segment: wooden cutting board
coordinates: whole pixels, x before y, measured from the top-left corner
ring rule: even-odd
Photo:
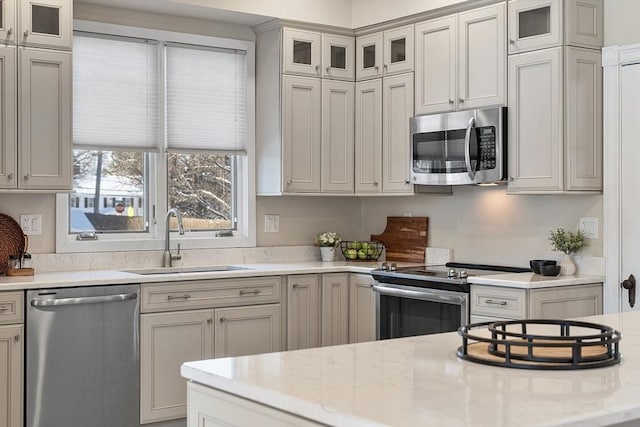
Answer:
[[[387,222],[386,227],[383,233],[378,235],[371,235],[371,240],[376,240],[384,243],[386,250],[386,261],[395,261],[425,263],[425,248],[427,244],[428,217],[387,217]]]

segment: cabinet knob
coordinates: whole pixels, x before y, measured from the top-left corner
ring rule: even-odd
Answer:
[[[220,323],[222,323],[226,322],[226,318],[222,317],[219,319]]]
[[[509,42],[510,45],[514,45],[515,43],[516,42],[512,39],[510,39]]]
[[[25,174],[27,175],[24,175],[24,180],[27,181],[29,180],[29,174]]]
[[[320,66],[318,65],[316,65],[315,68],[316,73],[319,74],[320,70]]]
[[[379,66],[375,65],[377,66],[374,66],[374,70],[377,72],[379,71]]]
[[[287,185],[291,185],[292,183],[292,181],[291,180],[287,180],[286,183]]]
[[[374,181],[373,184],[374,186],[378,186],[380,184],[376,181]]]
[[[12,34],[13,30],[12,28],[8,28],[7,32],[7,36],[10,36]]]
[[[405,180],[405,184],[409,185],[411,182],[409,180]]]
[[[297,289],[298,288],[298,284],[293,284],[292,287],[293,289]]]
[[[27,38],[29,34],[29,30],[27,30],[29,29],[25,30],[23,34],[24,38]]]
[[[14,341],[19,342],[20,340],[20,335],[15,335],[14,337]]]
[[[463,98],[459,98],[458,101],[460,103],[464,103],[464,99]]]
[[[387,71],[386,70],[388,69],[388,65],[386,64],[383,65],[383,70]]]
[[[454,104],[454,100],[453,99],[449,99],[448,102],[450,104]]]
[[[512,176],[511,176],[507,179],[511,182],[515,181],[515,178]]]
[[[212,324],[212,319],[210,318],[208,319],[207,320],[207,324]]]
[[[7,176],[8,181],[9,180],[12,180],[13,178],[13,173],[9,173]]]
[[[329,66],[326,67],[326,72],[329,73],[330,73],[331,67]]]

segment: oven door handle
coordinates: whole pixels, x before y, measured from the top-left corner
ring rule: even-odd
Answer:
[[[475,180],[475,171],[472,167],[471,160],[471,154],[470,150],[472,130],[475,124],[475,120],[472,116],[469,121],[466,129],[465,138],[465,144],[464,148],[465,152],[465,161],[468,174],[471,180]]]
[[[466,294],[460,295],[445,295],[440,292],[435,292],[426,288],[423,290],[417,291],[377,285],[375,285],[371,288],[382,295],[394,296],[397,297],[414,299],[427,300],[437,302],[441,302],[457,304],[463,304],[467,298]]]

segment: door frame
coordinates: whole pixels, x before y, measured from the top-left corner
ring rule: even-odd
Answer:
[[[603,247],[606,260],[606,276],[604,290],[604,313],[623,311],[626,293],[623,294],[620,284],[622,280],[621,249],[622,226],[621,221],[621,176],[620,172],[621,158],[621,114],[620,107],[621,83],[621,70],[623,66],[640,62],[640,44],[634,44],[623,46],[610,46],[602,49],[603,80],[603,137],[604,141],[603,160],[603,196],[604,232]]]

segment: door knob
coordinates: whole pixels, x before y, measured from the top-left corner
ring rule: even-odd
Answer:
[[[628,279],[624,280],[621,284],[621,286],[629,291],[628,297],[629,299],[629,304],[631,308],[633,308],[635,304],[636,296],[636,282],[635,278],[632,273]]]

